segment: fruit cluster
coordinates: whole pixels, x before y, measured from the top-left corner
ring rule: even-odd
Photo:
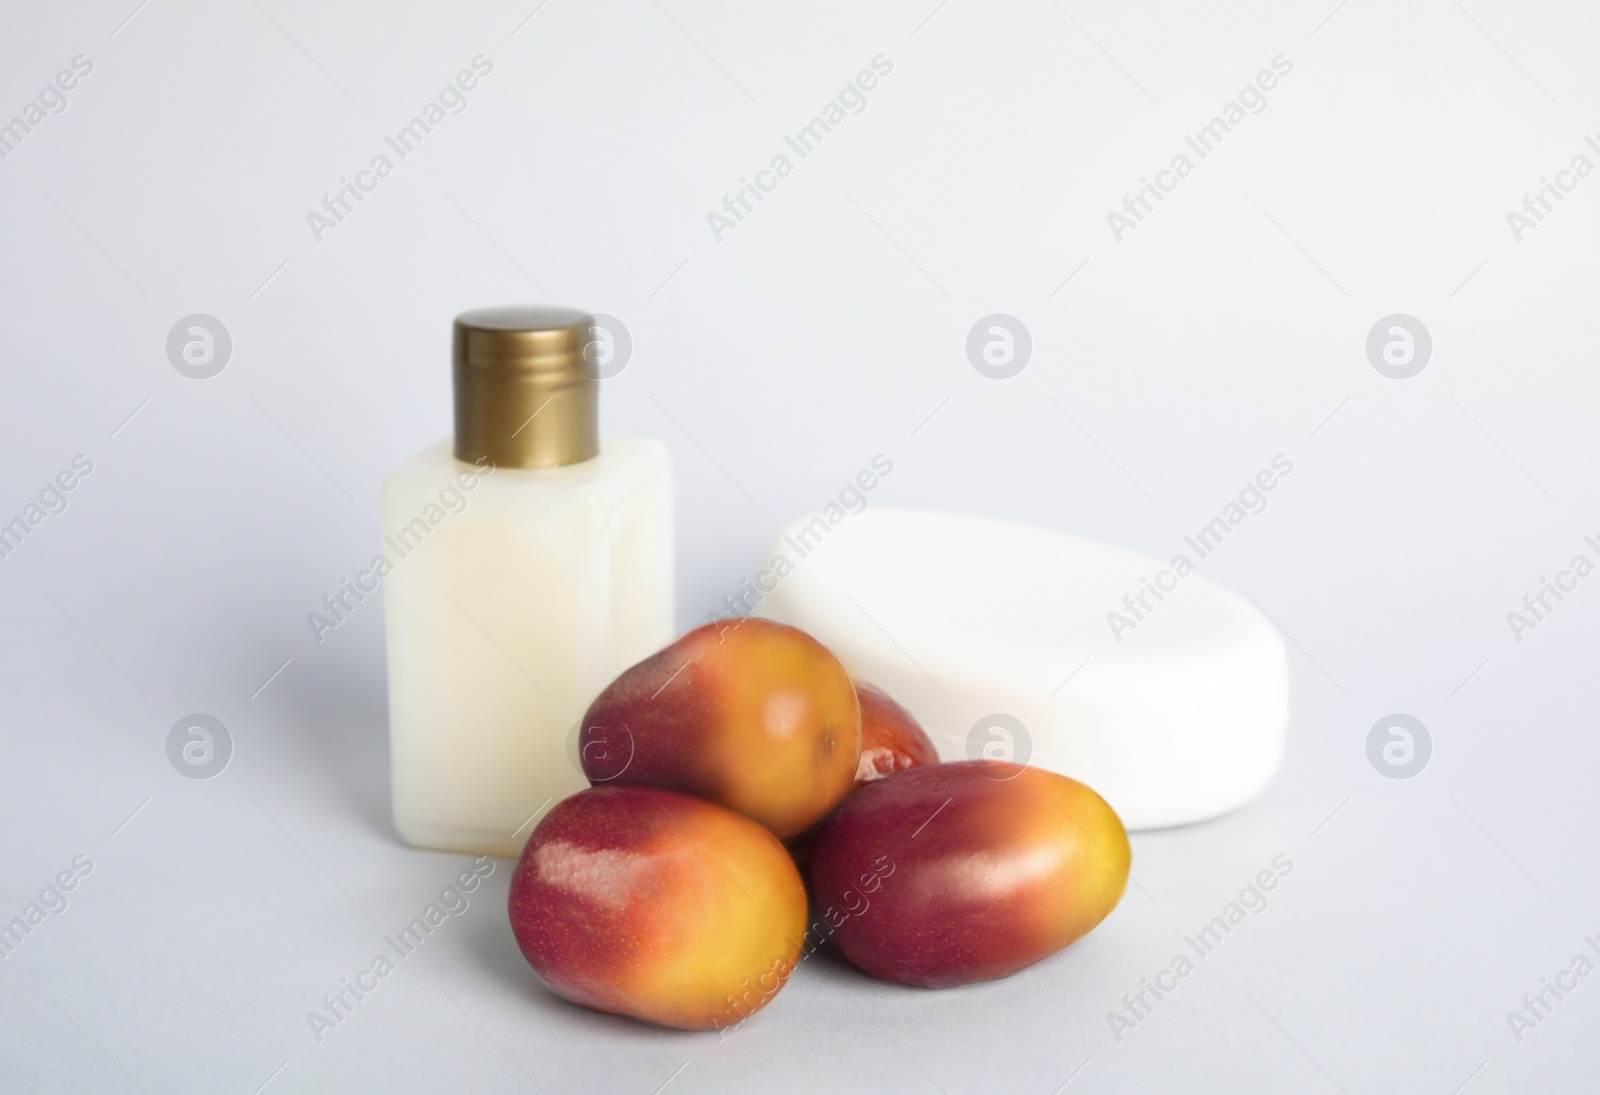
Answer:
[[[759,619],[702,626],[624,673],[595,699],[582,723],[582,764],[592,786],[556,805],[532,833],[513,875],[508,904],[513,931],[529,964],[556,993],[579,1004],[688,1030],[735,1026],[775,997],[802,956],[830,938],[855,965],[876,976],[913,985],[941,987],[1010,975],[1068,945],[1104,920],[1123,894],[1132,858],[1126,834],[1116,814],[1093,790],[1064,776],[1007,763],[979,761],[940,764],[932,744],[911,715],[879,690],[853,680],[828,650],[801,630]],[[808,921],[808,881],[817,919]]]

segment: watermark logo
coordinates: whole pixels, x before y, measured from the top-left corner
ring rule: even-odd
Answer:
[[[1268,507],[1267,493],[1275,489],[1294,469],[1293,461],[1280,452],[1237,493],[1236,500],[1226,504],[1218,515],[1192,535],[1185,536],[1185,542],[1200,561],[1215,551],[1229,534],[1249,517],[1264,512]],[[1177,590],[1180,580],[1194,572],[1196,565],[1187,555],[1181,553],[1174,556],[1169,567],[1158,572],[1153,579],[1141,577],[1139,588],[1123,597],[1119,611],[1114,609],[1105,615],[1113,639],[1121,643],[1126,633],[1145,621],[1166,596]]]
[[[34,99],[27,102],[8,120],[0,116],[0,161],[10,156],[27,137],[50,117],[64,113],[69,105],[68,94],[78,88],[81,80],[94,71],[94,62],[81,52],[73,57],[68,68],[63,68],[37,94]]]
[[[1217,950],[1227,937],[1249,919],[1265,912],[1269,904],[1269,896],[1294,869],[1293,861],[1284,853],[1273,858],[1218,914],[1192,934],[1183,938],[1189,952],[1180,951],[1150,978],[1140,978],[1140,987],[1121,998],[1122,1010],[1110,1009],[1105,1016],[1114,1041],[1120,1044],[1132,1030],[1150,1018],[1158,1004],[1177,989],[1183,980],[1198,969],[1201,961]]]
[[[167,358],[176,371],[189,379],[204,380],[218,375],[226,366],[231,358],[232,346],[231,336],[226,326],[216,317],[201,312],[180,318],[169,331],[166,342]]]
[[[742,618],[753,615],[764,601],[805,558],[819,547],[832,531],[852,515],[862,513],[869,505],[869,494],[893,471],[894,463],[885,454],[879,453],[835,494],[834,498],[824,505],[819,514],[783,537],[787,550],[781,549],[775,552],[768,567],[760,572],[754,580],[745,577],[736,592],[725,596],[722,601],[729,617]],[[722,625],[725,618],[709,612],[705,622]]]
[[[462,69],[402,127],[382,138],[395,159],[386,152],[376,153],[365,168],[353,172],[354,178],[342,175],[337,186],[324,194],[320,208],[310,210],[304,215],[315,241],[320,244],[329,232],[340,225],[397,167],[398,163],[413,154],[427,137],[451,116],[462,114],[469,105],[469,96],[494,69],[494,62],[481,53],[471,58],[470,67]],[[460,205],[446,193],[446,197],[460,209]]]
[[[1009,379],[1022,371],[1031,357],[1031,336],[1027,327],[1016,317],[1001,312],[980,318],[969,331],[966,342],[967,357],[974,369],[984,376],[993,379]]]
[[[179,719],[167,734],[166,749],[168,759],[175,771],[188,779],[207,780],[221,774],[231,759],[233,747],[230,733],[219,719],[205,713],[194,713]]]
[[[34,531],[50,517],[64,513],[69,507],[68,494],[95,469],[93,462],[83,454],[78,454],[39,491],[35,499],[24,506],[19,515],[7,521],[0,515],[0,559],[9,558]]]
[[[1521,997],[1522,1013],[1511,1009],[1506,1016],[1510,1032],[1517,1043],[1523,1042],[1526,1034],[1549,1018],[1559,1003],[1578,988],[1581,982],[1597,969],[1595,961],[1580,951],[1566,966],[1556,971],[1551,978],[1541,978],[1541,988]],[[1584,942],[1596,955],[1600,955],[1600,944],[1593,935],[1585,935]]]
[[[966,751],[970,760],[1026,766],[1031,758],[1031,737],[1025,725],[1016,717],[1003,713],[993,713],[980,718],[972,727],[967,736]],[[992,778],[1008,780],[1021,773],[1018,769],[1002,775],[990,773]]]
[[[306,1018],[311,1035],[319,1045],[328,1033],[351,1018],[358,1004],[377,991],[405,960],[417,952],[428,939],[445,924],[463,916],[470,907],[469,896],[495,871],[495,863],[486,856],[479,856],[438,893],[412,920],[397,931],[382,938],[390,953],[380,952],[348,978],[339,977],[339,987],[321,998],[322,1012],[308,1010]]]
[[[448,479],[433,500],[426,502],[410,521],[384,532],[383,542],[394,554],[381,553],[373,557],[367,568],[358,572],[353,579],[344,579],[334,592],[324,596],[321,603],[327,614],[315,611],[307,613],[306,620],[315,640],[322,644],[328,631],[335,630],[350,618],[355,608],[364,602],[367,594],[373,594],[402,561],[422,546],[429,534],[449,517],[463,513],[469,504],[468,494],[475,489],[481,479],[494,473],[495,465],[483,455],[472,467],[460,467],[452,478]]]
[[[744,991],[736,998],[730,994],[724,997],[721,1016],[713,1020],[720,1043],[770,1000],[784,984],[797,964],[806,960],[831,938],[835,931],[853,916],[863,916],[871,907],[870,894],[878,892],[885,881],[895,873],[898,865],[890,856],[880,854],[875,856],[871,868],[858,877],[859,892],[847,886],[839,896],[840,904],[827,906],[805,931],[798,957],[791,964],[784,953],[777,956],[767,972],[759,977],[756,985],[751,985],[748,979],[742,980]],[[726,1026],[720,1019],[736,1017],[737,1021]],[[813,903],[811,909],[817,912],[817,905]]]
[[[783,180],[794,172],[799,162],[813,154],[827,136],[844,123],[848,116],[864,113],[869,104],[868,95],[894,68],[894,62],[880,52],[871,59],[869,68],[863,68],[804,126],[783,138],[789,152],[780,151],[773,156],[767,166],[754,172],[754,179],[743,177],[731,193],[725,193],[720,208],[707,211],[706,219],[715,241],[720,243],[727,233],[740,225],[767,196],[775,191]]]
[[[625,324],[615,316],[603,313],[594,313],[593,318],[593,331],[591,339],[584,347],[579,369],[585,376],[597,381],[609,379],[622,372],[631,358],[632,344],[631,336]]]
[[[1184,136],[1185,150],[1174,155],[1166,167],[1154,173],[1154,179],[1142,176],[1137,187],[1124,194],[1120,209],[1107,210],[1106,219],[1115,241],[1119,243],[1146,219],[1164,199],[1178,188],[1179,183],[1195,170],[1199,162],[1212,154],[1229,135],[1252,115],[1260,115],[1269,105],[1268,94],[1278,87],[1281,80],[1294,71],[1294,62],[1281,53],[1271,59],[1269,68],[1262,69],[1200,129]]]
[[[50,917],[64,914],[70,903],[69,896],[94,869],[94,863],[85,855],[79,854],[70,862],[69,867],[58,872],[38,894],[37,899],[26,904],[20,913],[7,922],[0,923],[0,960],[6,959]]]
[[[587,725],[582,720],[573,726],[568,739],[568,757],[577,771],[595,784],[614,781],[627,771],[634,757],[634,739],[628,727],[621,723],[611,726],[595,724]]]
[[[1382,375],[1391,379],[1408,379],[1420,373],[1427,365],[1431,357],[1432,345],[1431,336],[1425,325],[1415,317],[1402,313],[1395,313],[1379,319],[1369,331],[1366,342],[1367,356],[1374,369]]]
[[[1408,779],[1422,772],[1431,758],[1431,737],[1423,722],[1408,714],[1395,713],[1378,720],[1369,731],[1366,744],[1368,759],[1375,771],[1388,778],[1397,780]]]
[[[1580,182],[1595,171],[1595,163],[1587,152],[1600,154],[1600,141],[1593,133],[1583,137],[1589,151],[1576,153],[1566,168],[1554,172],[1554,178],[1541,177],[1540,186],[1523,196],[1521,211],[1514,209],[1507,212],[1506,220],[1516,242],[1521,243],[1527,232],[1541,224],[1545,218],[1569,194],[1576,190]]]
[[[1524,595],[1520,606],[1522,611],[1512,610],[1505,615],[1514,639],[1519,643],[1523,641],[1525,634],[1542,623],[1559,603],[1578,589],[1580,581],[1595,571],[1596,566],[1587,554],[1580,552],[1574,555],[1566,568],[1557,571],[1553,580],[1541,577],[1538,589],[1532,593]],[[1600,556],[1600,541],[1593,535],[1585,535],[1584,542]]]

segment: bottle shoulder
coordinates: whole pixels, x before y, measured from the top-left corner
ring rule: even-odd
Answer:
[[[457,460],[450,440],[439,442],[392,469],[384,478],[382,489],[383,506],[404,505],[443,496],[452,499],[469,493],[475,501],[491,502],[495,508],[519,508],[523,505],[559,500],[602,505],[644,490],[671,490],[671,456],[666,444],[651,437],[609,437],[602,439],[600,455],[588,461],[552,468],[506,468]]]
[[[601,444],[601,458],[612,457],[613,461],[670,468],[671,456],[669,447],[658,438],[647,436],[620,436],[603,438]]]

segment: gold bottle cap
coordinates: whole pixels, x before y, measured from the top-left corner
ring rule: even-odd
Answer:
[[[567,465],[598,456],[598,384],[585,357],[594,344],[594,317],[581,310],[556,306],[510,305],[472,310],[455,317],[453,335],[454,455],[471,464],[485,458],[496,467],[528,468]]]

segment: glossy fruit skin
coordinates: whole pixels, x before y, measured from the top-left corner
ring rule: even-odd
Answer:
[[[760,825],[721,807],[658,788],[615,786],[584,790],[560,802],[533,831],[511,878],[508,906],[512,928],[526,960],[553,991],[574,1003],[682,1029],[734,1027],[774,998],[795,965],[806,928],[806,897],[800,877],[779,841]]]
[[[580,729],[580,757],[590,784],[646,784],[695,795],[749,816],[782,837],[798,833],[826,815],[851,789],[859,758],[861,738],[859,705],[849,675],[827,649],[801,630],[758,618],[707,623],[622,674],[593,701]]]
[[[1132,854],[1121,820],[1099,795],[1082,783],[1043,770],[990,761],[966,761],[907,770],[872,783],[854,795],[830,819],[813,846],[809,874],[818,907],[847,959],[875,976],[918,986],[945,987],[1010,975],[1069,945],[1101,922],[1118,903],[1126,887]]]
[[[938,753],[930,738],[911,714],[885,692],[868,683],[857,681],[855,686],[861,711],[862,743],[854,784],[856,788],[908,768],[939,763]]]

